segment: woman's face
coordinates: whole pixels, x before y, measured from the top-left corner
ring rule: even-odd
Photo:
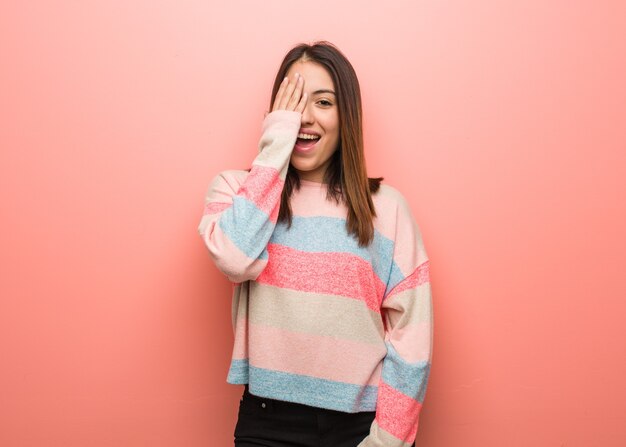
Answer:
[[[330,75],[323,66],[315,62],[301,60],[292,64],[286,75],[291,79],[298,73],[303,76],[304,80],[303,92],[308,94],[305,108],[302,114],[301,126],[297,141],[291,156],[291,163],[298,173],[301,179],[318,182],[322,182],[326,170],[333,154],[337,149],[339,141],[339,114],[333,82]]]

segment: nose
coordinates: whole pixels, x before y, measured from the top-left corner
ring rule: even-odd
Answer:
[[[308,125],[312,124],[314,121],[313,113],[311,105],[307,97],[307,100],[304,109],[302,113],[302,117],[301,121],[304,126],[304,124]]]

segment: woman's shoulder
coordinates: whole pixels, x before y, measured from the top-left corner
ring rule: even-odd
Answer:
[[[375,205],[387,206],[391,206],[395,207],[400,206],[406,206],[407,202],[405,196],[401,193],[399,189],[387,183],[382,183],[381,181],[378,191],[372,195]]]
[[[389,239],[394,240],[397,236],[398,227],[405,227],[405,223],[411,220],[411,211],[406,199],[399,189],[386,183],[381,183],[377,192],[372,195],[373,200],[376,213],[376,217],[374,221],[374,226],[378,232]]]

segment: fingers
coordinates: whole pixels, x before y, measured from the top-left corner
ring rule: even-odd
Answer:
[[[293,111],[296,107],[301,99],[304,81],[303,77],[297,74],[297,81],[294,87],[294,89],[287,103],[287,110]]]
[[[274,100],[272,111],[278,110],[284,93],[284,91],[288,83],[288,77],[286,76],[281,83],[278,91]]]
[[[303,93],[298,104],[297,105],[295,109],[295,111],[300,112],[298,113],[303,113],[304,110],[306,106],[307,97],[308,97],[307,93]]]
[[[286,110],[293,110],[293,108],[289,109],[289,105],[293,95],[296,90],[296,86],[300,84],[300,78],[297,73],[294,80],[289,81],[288,85],[287,85],[285,90],[281,99],[281,103],[279,105],[279,109]]]
[[[291,81],[286,77],[281,83],[275,99],[272,111],[279,110],[286,110],[303,112],[301,111],[304,110],[303,103],[303,98],[304,78],[297,73]]]

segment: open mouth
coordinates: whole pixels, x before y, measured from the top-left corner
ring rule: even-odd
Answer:
[[[315,134],[299,133],[295,145],[295,149],[302,151],[309,150],[315,146],[321,137]]]

